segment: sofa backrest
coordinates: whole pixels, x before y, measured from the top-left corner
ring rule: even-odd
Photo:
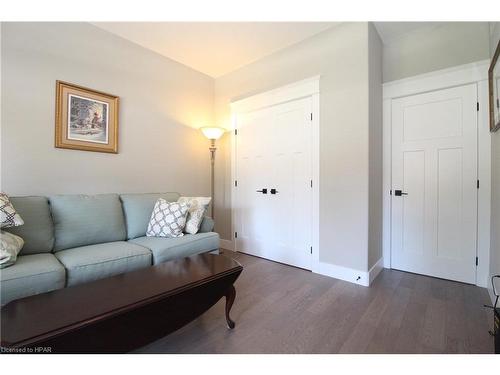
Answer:
[[[148,224],[150,220],[153,209],[156,202],[160,197],[168,201],[173,202],[177,201],[180,196],[180,194],[173,192],[168,192],[166,193],[147,193],[143,194],[139,193],[135,194],[121,194],[120,198],[123,205],[123,209],[125,216],[127,232],[127,239],[131,239],[139,237],[145,236]]]
[[[24,241],[24,245],[20,253],[22,255],[41,253],[47,253],[51,252],[54,246],[54,228],[51,216],[48,199],[45,197],[31,196],[25,197],[10,197],[11,202],[24,221],[24,225],[15,227],[1,229],[8,231],[21,237]]]
[[[120,201],[118,194],[101,194],[99,195],[61,195],[51,196],[49,199],[55,231],[55,240],[54,251],[58,251],[70,248],[101,243],[126,240],[126,230],[122,207]]]

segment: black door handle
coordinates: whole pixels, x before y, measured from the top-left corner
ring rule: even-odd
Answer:
[[[401,191],[403,190],[395,190],[394,193],[395,197],[396,196],[408,195],[408,193],[404,192]]]
[[[258,190],[255,192],[261,192],[259,193],[267,194],[267,188],[263,188],[262,190]]]
[[[270,188],[270,193],[273,194],[277,194],[278,192],[276,189],[272,188],[271,190]]]

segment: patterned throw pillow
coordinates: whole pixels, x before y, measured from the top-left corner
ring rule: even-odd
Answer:
[[[185,229],[184,227],[184,232],[190,234],[195,234],[198,232],[211,199],[210,197],[180,197],[177,202],[188,205],[189,209]]]
[[[24,240],[20,237],[16,235],[6,232],[0,231],[0,268],[4,268],[14,264],[17,258],[17,256],[24,244]]]
[[[169,202],[162,198],[159,198],[154,207],[146,234],[146,236],[153,237],[179,237],[183,236],[183,231],[186,221],[188,206],[177,202]]]
[[[8,196],[4,193],[0,193],[0,227],[3,228],[23,225],[25,223],[20,216],[16,211],[10,201]]]

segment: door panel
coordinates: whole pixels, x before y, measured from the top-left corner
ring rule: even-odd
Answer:
[[[461,110],[462,102],[461,98],[452,98],[450,99],[426,102],[405,106],[404,111],[404,141],[431,140],[431,139],[458,136],[462,135],[462,126]],[[436,118],[440,119],[440,126],[435,126]]]
[[[460,227],[463,220],[462,213],[462,198],[463,194],[462,167],[463,163],[462,156],[462,149],[457,148],[455,149],[444,149],[438,150],[438,210],[437,221],[438,233],[437,256],[460,259],[462,255],[460,243],[460,236],[457,236],[457,231]]]
[[[392,244],[391,259],[393,268],[475,284],[475,271],[477,216],[477,112],[476,108],[477,96],[476,84],[463,86],[392,100],[392,168],[393,192],[397,189],[408,195],[392,196]]]
[[[307,269],[311,269],[311,256],[310,251],[312,231],[311,225],[312,207],[312,190],[310,184],[312,169],[311,149],[312,131],[310,116],[312,105],[311,97],[244,114],[238,114],[236,118],[238,131],[236,139],[236,172],[238,183],[236,191],[236,230],[238,234],[236,241],[236,250]],[[268,189],[267,194],[258,193],[263,187]],[[276,193],[272,194],[270,189],[275,189]]]
[[[425,177],[425,153],[421,151],[404,152],[404,191],[410,195],[403,200],[403,216],[402,220],[403,224],[403,251],[410,252],[422,255],[424,247],[425,199],[424,193]]]

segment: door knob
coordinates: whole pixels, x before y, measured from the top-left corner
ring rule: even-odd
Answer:
[[[395,196],[409,195],[407,194],[409,193],[403,192],[401,191],[403,190],[395,190],[394,192]]]
[[[270,193],[273,194],[277,194],[278,192],[276,189],[272,188],[271,190],[270,188]]]
[[[255,192],[261,192],[259,193],[267,194],[267,188],[263,188],[262,190],[258,190]]]

